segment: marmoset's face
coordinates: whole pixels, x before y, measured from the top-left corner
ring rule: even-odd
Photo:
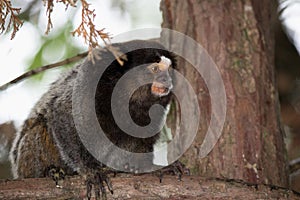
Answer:
[[[160,97],[165,96],[169,94],[173,86],[172,81],[172,79],[170,75],[170,71],[172,70],[172,66],[171,68],[172,63],[170,59],[164,56],[160,56],[159,62],[151,64],[148,68],[150,70],[154,77],[153,82],[151,87],[151,91],[153,95]]]

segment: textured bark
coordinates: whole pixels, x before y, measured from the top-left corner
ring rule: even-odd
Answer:
[[[275,83],[274,66],[274,32],[272,28],[276,15],[276,9],[273,1],[267,0],[258,1],[250,0],[241,1],[221,0],[203,1],[189,0],[185,1],[173,0],[164,0],[160,3],[163,14],[163,28],[167,28],[181,32],[191,37],[201,44],[208,52],[219,68],[224,82],[227,98],[227,113],[222,135],[217,144],[209,155],[203,159],[199,158],[199,149],[207,130],[210,117],[210,95],[200,75],[196,73],[194,69],[182,59],[179,59],[180,70],[190,82],[198,95],[198,99],[201,110],[201,119],[199,132],[192,148],[187,151],[182,159],[194,173],[207,177],[223,177],[242,180],[254,183],[263,183],[284,186],[288,185],[286,158],[286,153],[283,140],[283,134],[280,124],[278,97]],[[170,44],[177,42],[168,37]]]
[[[13,140],[16,134],[16,130],[15,126],[13,122],[10,121],[3,124],[0,124],[0,179],[2,179],[11,178],[12,176],[10,166],[11,168],[11,165],[8,159],[8,155],[13,142]]]
[[[300,199],[299,195],[285,189],[272,187],[264,185],[253,185],[241,182],[235,182],[231,180],[218,180],[207,179],[195,176],[185,176],[181,182],[177,181],[175,176],[167,176],[164,178],[162,183],[159,183],[158,177],[152,175],[132,176],[123,175],[126,177],[117,177],[111,179],[114,189],[114,195],[109,194],[107,195],[108,199],[168,199],[172,200],[179,199],[248,199]],[[48,178],[38,179],[27,179],[12,181],[0,181],[0,199],[12,200],[13,199],[84,199],[86,194],[86,189],[84,184],[84,178],[79,176],[75,176],[73,177],[67,177],[64,181],[60,183],[61,188],[55,187],[54,181]]]

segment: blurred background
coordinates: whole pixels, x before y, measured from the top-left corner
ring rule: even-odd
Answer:
[[[70,32],[81,23],[81,9],[71,7],[66,10],[63,4],[55,4],[52,16],[52,21],[54,26],[49,35],[45,35],[47,23],[46,9],[42,1],[30,0],[16,1],[12,0],[13,6],[21,8],[20,18],[24,21],[23,27],[17,33],[14,39],[10,41],[10,32],[0,36],[0,85],[3,85],[26,71],[48,64],[54,63],[87,50],[86,46],[81,38],[71,36]],[[276,70],[281,107],[282,119],[286,133],[286,141],[289,161],[296,162],[300,157],[300,35],[300,2],[296,0],[280,0],[279,5],[279,18],[275,28],[276,32]],[[20,127],[34,105],[43,93],[47,91],[50,83],[57,79],[61,72],[68,69],[72,65],[50,70],[44,73],[37,75],[11,87],[4,91],[0,91],[0,179],[11,178],[8,159],[8,152],[15,134]],[[142,28],[160,28],[162,20],[162,15],[159,8],[160,0],[89,0],[96,13],[95,21],[98,29],[104,28],[112,36],[132,30]],[[295,172],[291,177],[291,181],[300,192],[300,172]]]

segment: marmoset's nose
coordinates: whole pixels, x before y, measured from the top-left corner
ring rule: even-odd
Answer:
[[[167,72],[165,73],[161,74],[163,75],[158,76],[156,80],[158,81],[156,82],[159,82],[165,85],[165,84],[168,85],[166,84],[171,84],[172,80],[168,73]]]

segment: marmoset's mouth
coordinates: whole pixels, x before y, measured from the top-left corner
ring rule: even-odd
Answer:
[[[151,90],[152,94],[153,94],[160,97],[168,95],[170,91],[173,88],[171,87],[167,87],[162,84],[155,82],[154,82],[151,87]]]

